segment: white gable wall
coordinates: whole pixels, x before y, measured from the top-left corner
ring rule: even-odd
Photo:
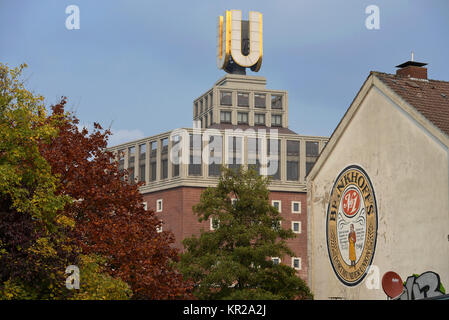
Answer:
[[[386,299],[380,283],[378,290],[367,289],[366,282],[367,278],[355,287],[348,287],[339,281],[333,270],[329,259],[326,238],[326,219],[328,200],[332,186],[339,173],[347,166],[355,164],[365,169],[373,185],[378,207],[378,225],[377,242],[373,262],[380,270],[380,280],[386,271],[395,271],[405,280],[410,275],[430,271],[438,273],[445,288],[449,292],[449,163],[448,148],[375,86],[372,86],[340,137],[332,137],[336,142],[332,151],[309,183],[310,246],[310,283],[316,299],[327,299],[333,297],[348,299]]]

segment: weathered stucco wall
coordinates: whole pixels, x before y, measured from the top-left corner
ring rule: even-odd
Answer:
[[[360,283],[353,287],[346,286],[336,277],[329,260],[326,237],[326,218],[329,196],[333,183],[341,171],[349,165],[359,165],[365,170],[372,182],[377,201],[378,213],[378,222],[377,243],[372,264],[379,268],[379,282],[386,271],[394,270],[405,280],[408,276],[428,271],[433,271],[439,274],[443,285],[449,291],[449,166],[448,148],[375,86],[368,90],[366,96],[346,128],[338,139],[332,151],[309,184],[310,242],[310,283],[316,299],[340,298],[349,299],[387,299],[380,282],[378,289],[368,289],[366,285],[367,277]]]

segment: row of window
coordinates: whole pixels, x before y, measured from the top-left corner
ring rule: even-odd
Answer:
[[[301,262],[301,258],[297,257],[292,257],[291,260],[291,264],[292,268],[293,268],[297,270],[301,270],[302,268]],[[279,264],[281,263],[281,259],[278,257],[272,257],[271,259],[274,264]]]
[[[195,104],[195,116],[197,116],[202,113],[203,113],[204,110],[206,110],[212,106],[213,97],[213,93],[211,91],[209,94],[205,95],[203,99],[198,100]]]
[[[301,233],[301,221],[292,221],[291,223],[293,232],[299,234]],[[297,201],[292,201],[292,213],[301,213],[301,202]],[[301,258],[296,257],[292,257],[292,267],[298,270],[301,270]],[[219,226],[219,220],[212,218],[210,220],[210,230],[216,230]],[[159,198],[156,202],[156,212],[163,212],[163,200]],[[281,207],[281,201],[277,200],[273,200],[272,203],[279,211]],[[273,263],[277,264],[281,263],[281,259],[277,257],[271,257]],[[162,223],[162,219],[160,226],[155,230],[159,233],[163,231]],[[143,205],[145,210],[147,210],[147,202],[144,202]],[[233,203],[235,203],[236,199],[232,199]]]
[[[212,107],[213,96],[212,92],[200,99],[194,104],[195,116],[198,116],[208,109]],[[254,108],[266,108],[267,104],[267,95],[264,93],[254,93]],[[237,106],[242,107],[250,107],[250,94],[246,92],[237,92]],[[233,105],[232,100],[232,91],[220,91],[220,102],[219,100],[221,106],[229,106]],[[270,105],[271,109],[283,109],[283,96],[278,94],[271,94],[271,101]]]
[[[299,201],[291,201],[291,213],[296,214],[300,214],[301,212],[301,202]],[[282,211],[282,201],[280,200],[272,200],[272,206],[276,208],[280,214]],[[156,212],[162,212],[163,210],[163,199],[160,199],[156,200]],[[237,199],[233,198],[231,200],[233,204],[234,206],[237,200]],[[144,207],[146,211],[147,209],[147,204],[148,203],[144,202]],[[300,228],[300,223],[299,226]]]
[[[296,234],[301,234],[301,221],[291,221],[291,230]],[[215,231],[219,226],[220,223],[218,219],[216,218],[210,218],[210,229],[211,231]],[[281,222],[280,220],[277,224],[273,224],[273,228],[276,229],[282,228],[281,227]]]
[[[128,179],[131,184],[137,181],[144,182],[146,169],[145,162],[147,154],[145,144],[138,145],[139,151],[138,168],[134,168],[135,164],[136,148],[131,146],[128,150],[128,170],[129,174]],[[287,140],[286,145],[286,166],[287,180],[296,182],[299,178],[299,165],[300,161],[299,152],[299,141]],[[238,137],[228,137],[233,140],[229,142],[230,151],[232,152],[232,159],[230,159],[229,167],[238,170],[242,163],[240,151],[242,147],[242,138]],[[260,139],[248,138],[248,161],[248,166],[254,167],[256,171],[262,174],[259,160],[256,156],[260,147]],[[160,174],[160,179],[168,179],[169,158],[168,151],[168,138],[160,139],[161,147],[161,158],[159,166]],[[315,141],[306,141],[306,170],[305,174],[308,175],[318,156],[319,150],[319,143]],[[157,178],[156,174],[158,169],[157,158],[157,141],[150,142],[149,165],[149,181],[155,181]],[[202,175],[202,165],[201,152],[196,156],[191,151],[190,158],[190,163],[188,167],[188,175],[195,176]],[[208,176],[219,176],[222,161],[221,149],[217,150],[211,150],[211,157],[214,157],[216,161],[208,166]],[[274,179],[280,179],[280,164],[279,160],[270,160],[278,163],[276,172],[270,175]],[[179,164],[172,164],[172,177],[177,177],[180,173],[180,169]],[[124,150],[120,150],[119,167],[120,171],[124,169]],[[200,150],[201,150],[201,135],[190,135],[190,145],[193,146],[193,137],[198,138]],[[218,138],[221,146],[223,141],[221,136],[216,136],[210,138],[211,142]],[[267,154],[270,154],[270,142],[267,141]],[[173,141],[173,146],[181,141],[179,140]],[[278,154],[280,154],[280,145],[278,142]]]
[[[266,108],[266,100],[267,95],[264,93],[254,93],[254,108]],[[250,98],[249,93],[237,92],[237,106],[242,107],[249,107]],[[232,91],[220,91],[220,105],[225,106],[232,106]],[[271,109],[282,109],[282,95],[275,94],[271,94]]]
[[[220,123],[232,123],[232,111],[220,111]],[[237,124],[249,124],[249,112],[237,112]],[[266,125],[266,115],[263,113],[254,113],[254,125]],[[282,126],[282,114],[271,114],[271,126]],[[207,124],[207,117],[206,115],[206,126]]]
[[[291,201],[291,213],[300,214],[301,212],[301,202],[299,201]],[[281,200],[272,200],[272,206],[274,206],[281,214],[282,210],[282,204]]]

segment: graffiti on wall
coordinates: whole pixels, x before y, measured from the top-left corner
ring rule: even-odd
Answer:
[[[441,284],[439,275],[436,273],[431,271],[427,271],[419,275],[415,274],[408,277],[404,284],[404,288],[403,292],[400,296],[395,299],[399,300],[412,300],[437,297],[445,294],[445,290],[442,284]]]

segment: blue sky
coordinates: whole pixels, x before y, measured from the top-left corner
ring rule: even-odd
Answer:
[[[148,1],[28,0],[0,0],[0,62],[13,66],[25,62],[30,66],[25,73],[28,88],[45,96],[48,105],[54,104],[62,96],[68,96],[68,107],[75,112],[83,124],[89,125],[96,121],[107,127],[111,124],[116,136],[111,138],[111,145],[191,125],[193,100],[211,87],[225,72],[216,68],[216,19],[227,9],[241,9],[246,19],[250,10],[262,12],[264,20],[264,58],[261,70],[256,74],[267,78],[267,88],[289,90],[289,127],[300,134],[330,136],[371,70],[394,73],[394,66],[410,59],[410,51],[415,51],[415,60],[429,63],[429,78],[449,81],[449,0],[414,1],[398,0],[333,0],[297,1],[272,0],[236,1],[230,0]],[[365,7],[376,4],[380,10],[380,30],[367,30]],[[80,10],[80,30],[67,30],[65,8],[70,5],[77,5]]]

